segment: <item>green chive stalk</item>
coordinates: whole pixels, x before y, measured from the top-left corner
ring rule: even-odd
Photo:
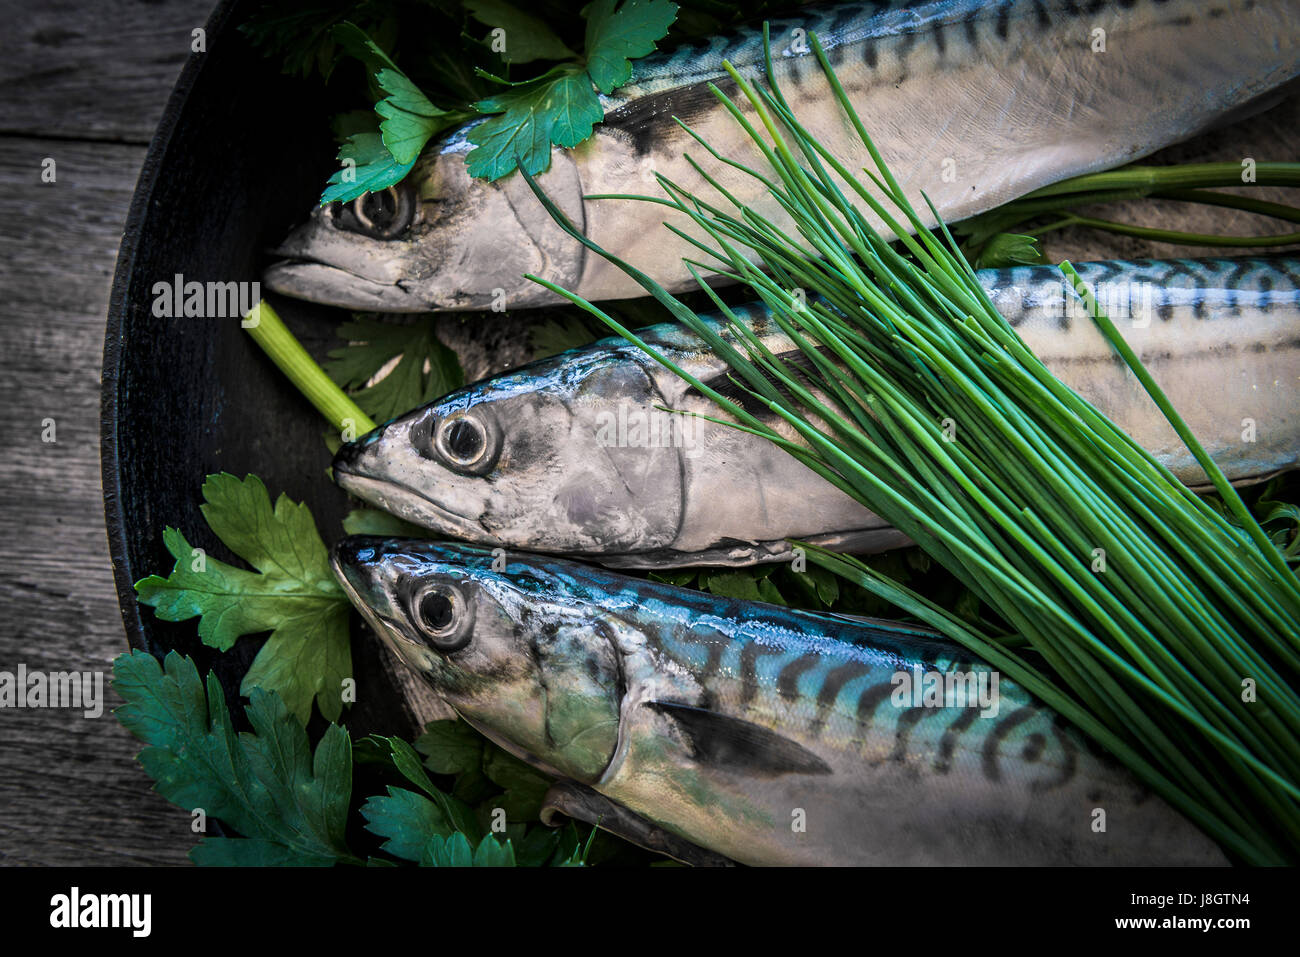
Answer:
[[[1136,164],[1114,170],[1080,175],[1041,188],[997,208],[963,221],[956,229],[968,255],[977,256],[995,235],[1012,232],[1037,237],[1072,225],[1178,245],[1231,247],[1244,249],[1274,247],[1300,243],[1300,231],[1257,236],[1204,234],[1117,222],[1076,212],[1080,207],[1147,198],[1232,208],[1292,223],[1300,222],[1300,208],[1230,193],[1215,192],[1216,187],[1300,187],[1300,163],[1264,161],[1246,167],[1236,163],[1202,163],[1154,166]]]
[[[768,414],[755,414],[700,382],[592,303],[548,281],[531,278],[584,309],[718,403],[720,421],[765,437],[908,535],[1001,616],[1016,634],[1011,641],[983,632],[854,559],[805,545],[809,558],[892,602],[981,656],[1093,737],[1243,863],[1276,864],[1300,861],[1300,587],[1284,559],[1090,296],[1089,311],[1202,465],[1227,504],[1227,516],[1211,508],[1098,411],[1054,377],[998,313],[945,225],[927,229],[880,156],[815,38],[810,38],[835,96],[877,167],[858,177],[798,122],[768,65],[768,89],[759,89],[726,65],[749,112],[714,87],[714,93],[758,147],[762,170],[723,156],[696,135],[711,156],[762,182],[790,220],[783,226],[743,205],[691,161],[718,197],[697,195],[660,176],[665,197],[623,197],[666,204],[691,220],[692,233],[670,227],[705,256],[688,262],[745,284],[770,308],[773,320],[804,354],[798,371],[776,355],[709,291],[729,326],[721,332],[646,275],[587,239],[528,178],[553,218],[580,242],[620,267],[718,354]]]
[[[1148,194],[1167,190],[1250,185],[1300,187],[1300,162],[1258,162],[1248,169],[1237,162],[1199,163],[1165,167],[1135,164],[1117,169],[1079,175],[1040,188],[1021,198],[1027,200],[1043,197],[1082,194],[1118,189],[1142,189]]]

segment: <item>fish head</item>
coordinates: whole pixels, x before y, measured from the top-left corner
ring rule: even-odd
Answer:
[[[584,604],[567,600],[543,564],[476,547],[424,541],[355,536],[340,541],[332,551],[332,567],[349,598],[391,650],[426,681],[464,719],[526,761],[582,783],[595,782],[609,765],[617,747],[621,697],[619,653],[609,632]]]
[[[509,548],[558,553],[603,554],[648,551],[667,547],[677,537],[683,512],[681,457],[692,435],[672,420],[685,420],[655,407],[665,404],[645,366],[617,347],[571,352],[465,388],[389,422],[339,450],[332,469],[341,488],[400,517],[444,535]]]
[[[469,145],[462,139],[426,148],[409,174],[396,185],[347,202],[321,205],[271,253],[279,257],[264,273],[263,282],[272,292],[343,308],[398,312],[516,308],[558,302],[558,297],[523,276],[530,273],[571,288],[579,284],[585,249],[558,227],[517,171],[494,183],[469,177],[463,153]],[[583,228],[583,189],[570,151],[554,151],[549,169],[538,178],[539,185],[579,228]]]

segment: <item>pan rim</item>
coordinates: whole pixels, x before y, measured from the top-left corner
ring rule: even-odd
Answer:
[[[189,56],[172,90],[147,151],[134,190],[117,255],[110,297],[101,367],[100,426],[99,430],[101,478],[105,523],[117,597],[128,647],[162,657],[166,649],[151,647],[136,603],[134,583],[139,577],[132,568],[127,545],[126,520],[122,504],[122,481],[118,434],[124,327],[127,310],[136,286],[136,264],[142,238],[151,215],[152,200],[191,93],[212,52]],[[221,36],[241,0],[221,0],[203,26],[209,43]]]

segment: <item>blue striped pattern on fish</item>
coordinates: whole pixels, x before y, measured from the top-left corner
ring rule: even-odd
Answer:
[[[816,31],[851,101],[915,209],[926,210],[922,189],[949,223],[975,215],[1054,181],[1138,159],[1277,95],[1300,74],[1300,27],[1290,0],[1177,0],[1091,3],[1068,0],[939,0],[923,3],[807,7],[773,24],[774,71],[800,123],[850,169],[875,168],[834,99],[805,37]],[[558,301],[552,293],[522,278],[531,272],[592,300],[643,295],[643,290],[619,270],[560,231],[517,174],[491,184],[469,179],[463,159],[470,146],[464,129],[446,142],[430,145],[402,186],[411,219],[396,236],[377,236],[323,209],[281,246],[288,260],[269,269],[264,280],[273,291],[339,305],[385,311],[525,307]],[[631,83],[605,99],[606,117],[592,138],[572,151],[556,151],[538,182],[588,238],[675,291],[694,287],[682,258],[697,251],[662,228],[665,218],[691,233],[693,224],[658,205],[585,199],[592,194],[659,195],[654,172],[710,200],[716,195],[684,157],[689,152],[743,204],[787,224],[783,211],[757,182],[713,161],[674,121],[679,117],[724,155],[761,169],[762,157],[707,87],[710,82],[733,94],[736,86],[720,67],[725,56],[751,77],[762,70],[761,33],[748,27],[734,35],[637,62]]]
[[[622,339],[608,339],[473,385],[399,418],[342,449],[334,464],[335,479],[347,490],[413,522],[468,540],[538,551],[588,555],[606,564],[639,567],[786,560],[789,538],[809,539],[843,551],[877,551],[907,542],[896,530],[764,439],[698,418],[669,416],[662,408],[714,415],[718,407]],[[1295,258],[1081,264],[1077,268],[1194,433],[1232,481],[1259,480],[1296,465],[1300,455],[1300,263]],[[1204,474],[1145,392],[1086,315],[1055,266],[983,271],[979,278],[1000,310],[1050,371],[1102,411],[1188,485],[1204,484]],[[743,402],[744,394],[729,382],[725,365],[685,326],[665,322],[638,333],[692,375]],[[449,459],[438,437],[458,422],[481,431],[484,458],[470,468]],[[775,354],[795,349],[759,304],[735,310]]]
[[[349,596],[378,633],[459,715],[515,754],[557,777],[584,785],[671,834],[736,860],[754,864],[1010,864],[1223,863],[1219,849],[1022,689],[931,632],[904,624],[843,618],[709,596],[559,560],[427,541],[350,538],[335,547],[334,567]],[[944,697],[929,697],[905,685],[916,682],[967,682]]]
[[[899,82],[907,77],[910,57],[926,62],[933,56],[970,61],[1013,42],[1013,34],[1028,32],[1042,36],[1076,21],[1090,26],[1103,22],[1110,9],[1144,7],[1153,14],[1168,6],[1167,22],[1189,26],[1187,9],[1169,0],[1137,0],[1118,4],[1056,0],[906,0],[897,2],[853,2],[807,6],[796,13],[768,20],[774,59],[788,66],[795,85],[821,76],[815,60],[806,56],[806,36],[816,33],[836,70],[848,66],[849,57],[858,57],[872,70],[891,64],[896,71],[881,78]],[[766,55],[761,26],[750,26],[635,61],[631,78],[610,100],[631,100],[666,90],[727,80],[722,63],[728,60],[743,76],[761,77]],[[1200,11],[1210,20],[1235,13],[1233,3],[1221,3]],[[1076,36],[1076,43],[1090,46],[1093,37],[1087,29]]]
[[[1152,310],[1152,317],[1167,323],[1188,309],[1195,320],[1222,322],[1242,318],[1253,319],[1276,309],[1294,310],[1300,297],[1300,260],[1283,257],[1248,257],[1229,259],[1187,259],[1167,260],[1143,259],[1074,264],[1088,288],[1140,289],[1138,296],[1120,299]],[[1046,289],[1056,298],[1066,298],[1060,270],[1054,266],[1022,266],[981,271],[981,283],[989,290]],[[1029,297],[1018,308],[1004,313],[1013,326],[1046,313],[1049,305]],[[1074,311],[1091,323],[1080,305]],[[1099,304],[1107,305],[1104,294]],[[1132,316],[1113,317],[1132,320]]]

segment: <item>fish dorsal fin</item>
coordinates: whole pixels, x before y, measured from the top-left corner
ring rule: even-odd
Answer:
[[[695,759],[713,768],[754,776],[773,777],[788,774],[829,774],[833,771],[820,757],[797,742],[769,729],[753,723],[707,709],[673,702],[653,701],[646,705],[672,719],[690,743]]]
[[[645,849],[665,855],[692,866],[727,866],[733,863],[729,858],[697,845],[662,828],[623,805],[590,788],[571,781],[563,780],[556,782],[544,795],[540,816],[545,825],[555,827],[562,823],[556,816],[561,815],[596,826]]]

